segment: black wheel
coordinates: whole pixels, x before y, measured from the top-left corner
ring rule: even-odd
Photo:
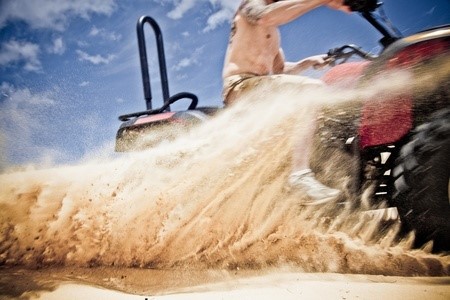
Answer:
[[[401,220],[404,232],[415,231],[416,237],[415,246],[419,247],[430,240],[434,241],[433,252],[450,251],[450,245],[450,178],[450,108],[441,111],[432,118],[430,122],[418,127],[411,141],[402,148],[394,173],[396,192],[393,197],[394,203],[397,207]]]

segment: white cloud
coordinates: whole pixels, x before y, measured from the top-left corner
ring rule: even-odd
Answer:
[[[165,2],[170,2],[175,6],[168,14],[169,17],[173,19],[179,19],[183,17],[186,12],[192,9],[197,5],[201,4],[207,1],[211,3],[214,8],[212,12],[208,17],[206,27],[204,28],[204,32],[212,30],[223,23],[228,22],[231,20],[241,0],[175,0],[168,0]]]
[[[3,82],[0,86],[0,112],[0,127],[2,132],[1,136],[0,153],[2,156],[13,151],[23,151],[24,148],[28,151],[37,151],[43,155],[45,151],[42,149],[37,149],[33,141],[33,136],[45,128],[42,117],[46,115],[41,113],[54,106],[56,102],[51,92],[33,93],[28,88],[18,89],[9,83]],[[5,164],[6,157],[3,157],[3,164]]]
[[[40,48],[39,45],[30,42],[11,40],[10,41],[3,43],[0,48],[0,66],[6,66],[11,64],[22,63],[25,70],[30,71],[34,71],[36,72],[41,70],[42,66],[38,56],[40,52]]]
[[[176,77],[177,80],[184,80],[188,78],[187,74],[177,74]]]
[[[80,83],[79,86],[82,87],[88,86],[90,83],[89,81],[84,81]]]
[[[207,32],[213,30],[217,27],[223,23],[228,22],[231,20],[234,15],[234,10],[225,7],[216,12],[210,16],[209,17],[207,21],[207,25],[204,29],[204,32]]]
[[[77,55],[78,54],[80,62],[81,61],[87,61],[91,63],[96,65],[99,64],[107,64],[111,62],[115,57],[116,56],[112,55],[111,54],[105,57],[98,54],[96,55],[91,55],[81,50],[76,50]]]
[[[48,52],[51,53],[61,55],[65,52],[66,48],[62,38],[60,37],[55,39],[54,38],[52,46],[48,48]]]
[[[433,15],[434,12],[436,8],[436,6],[433,6],[430,10],[425,13],[425,15]]]
[[[95,26],[93,26],[89,34],[91,36],[97,36],[100,32],[100,30]]]
[[[175,66],[174,67],[175,70],[179,70],[183,68],[185,68],[195,63],[196,61],[191,57],[189,58],[185,58],[181,59],[181,61]]]
[[[85,41],[79,40],[77,42],[78,47],[85,48],[89,46],[89,43]]]
[[[100,28],[100,29],[95,26],[94,25],[89,33],[89,36],[98,37],[100,37],[106,40],[113,41],[117,41],[121,40],[122,36],[121,35],[114,32],[109,32],[106,30],[102,28]]]
[[[26,23],[33,28],[48,28],[61,31],[65,29],[70,17],[74,17],[78,16],[87,19],[93,14],[97,14],[110,15],[116,7],[115,0],[79,0],[75,1],[65,0],[41,0],[37,1],[23,0],[13,0],[8,1],[2,1],[0,12],[0,29],[8,22],[18,20]]]
[[[173,67],[174,70],[178,71],[180,70],[188,67],[195,64],[198,64],[198,60],[199,56],[203,53],[203,47],[198,47],[200,48],[196,48],[189,58],[187,57],[180,60],[179,63],[174,66]]]
[[[180,1],[176,1],[175,8],[168,13],[168,16],[173,19],[180,19],[186,12],[194,7],[196,3],[201,2],[197,0],[182,0]]]

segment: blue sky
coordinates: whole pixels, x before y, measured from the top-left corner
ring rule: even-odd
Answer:
[[[221,106],[221,69],[228,39],[230,20],[240,0],[39,0],[0,0],[0,170],[10,165],[25,164],[47,165],[76,162],[100,150],[113,153],[115,134],[119,126],[118,115],[145,109],[142,87],[135,29],[137,18],[148,14],[157,20],[163,32],[170,89],[171,94],[186,91],[197,94],[202,105]],[[356,14],[347,14],[325,8],[320,8],[282,27],[282,45],[288,60],[294,61],[307,56],[325,52],[331,48],[350,43],[357,44],[374,53],[379,52],[378,42],[379,34]],[[407,35],[429,27],[450,23],[450,0],[411,1],[407,0],[385,0],[385,12],[403,34]],[[153,34],[149,29],[147,39],[154,106],[158,106],[161,97]],[[182,109],[187,103],[180,102],[173,110]],[[318,77],[318,73],[308,71],[308,75]]]

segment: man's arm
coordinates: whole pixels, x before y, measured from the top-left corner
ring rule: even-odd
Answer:
[[[343,0],[286,0],[268,4],[263,0],[244,0],[237,11],[248,20],[252,24],[266,26],[278,26],[287,23],[313,9],[323,5],[327,5],[332,8],[345,11],[349,11],[347,6],[343,5]]]
[[[273,71],[274,74],[285,74],[296,75],[304,71],[309,68],[313,67],[317,69],[328,65],[329,61],[326,60],[327,55],[325,54],[312,56],[301,60],[297,62],[285,62],[284,58],[284,54],[281,48],[279,52],[275,58],[273,66],[274,66]]]

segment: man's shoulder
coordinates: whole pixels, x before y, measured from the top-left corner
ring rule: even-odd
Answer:
[[[259,10],[264,8],[268,5],[267,4],[265,0],[243,0],[236,11],[241,12],[248,13],[254,10]]]
[[[243,0],[237,10],[236,15],[240,15],[248,22],[252,24],[253,24],[257,23],[262,16],[264,12],[267,5],[266,1],[264,0]]]

